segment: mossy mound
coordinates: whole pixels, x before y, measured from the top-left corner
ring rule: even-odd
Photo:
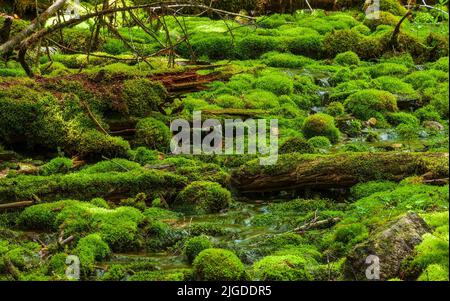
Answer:
[[[177,203],[182,207],[187,207],[185,208],[193,207],[196,212],[218,212],[229,207],[232,201],[231,193],[227,189],[223,188],[220,184],[214,182],[202,181],[197,181],[190,184],[180,192]]]
[[[312,115],[305,119],[302,129],[303,134],[307,138],[311,138],[317,136],[322,136],[326,137],[333,142],[337,142],[339,138],[340,134],[338,129],[336,128],[333,117],[329,115],[320,113],[321,114],[316,114]]]
[[[198,280],[209,281],[236,281],[245,279],[245,267],[237,256],[232,251],[221,249],[206,249],[199,253],[193,263],[195,276]]]
[[[298,256],[292,255],[284,255],[282,256],[268,256],[255,263],[252,267],[252,271],[256,280],[263,281],[301,281],[312,280],[312,276],[307,269],[307,261],[302,258]]]
[[[373,117],[382,120],[384,119],[384,114],[388,112],[393,112],[397,110],[397,101],[396,97],[392,94],[386,91],[382,91],[373,89],[367,90],[362,90],[353,94],[347,98],[344,104],[347,110],[353,114],[356,117],[362,120],[367,120]]]

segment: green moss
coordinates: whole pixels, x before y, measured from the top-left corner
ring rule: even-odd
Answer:
[[[146,209],[147,205],[146,204],[147,197],[145,193],[140,193],[135,196],[135,197],[124,199],[121,200],[120,203],[121,206],[127,206],[135,208],[141,211],[147,210]]]
[[[326,114],[335,117],[339,116],[344,115],[345,111],[345,109],[342,103],[340,102],[332,102],[328,104],[325,110]]]
[[[343,81],[345,82],[340,83],[331,91],[330,96],[330,100],[337,102],[343,102],[346,98],[352,94],[361,90],[367,89],[371,87],[371,85],[368,81],[364,80],[348,80],[354,77],[354,74],[346,73],[351,71],[345,71],[347,69],[343,69],[344,71],[339,71],[331,78],[334,83]]]
[[[398,185],[394,182],[386,181],[372,181],[370,182],[357,184],[351,188],[351,195],[352,199],[357,200],[362,198],[367,197],[375,193],[385,191],[389,191],[394,190],[397,186]]]
[[[418,100],[420,96],[419,95],[410,84],[406,83],[399,79],[391,76],[382,76],[374,79],[374,84],[375,88],[393,93],[395,95],[402,101],[409,101]]]
[[[426,89],[424,92],[424,97],[426,97],[430,99],[430,104],[435,107],[437,111],[440,115],[442,118],[447,119],[449,118],[449,88],[446,82],[445,84],[441,84],[437,86],[437,87],[433,89],[433,88]]]
[[[387,115],[387,119],[390,124],[396,126],[402,124],[406,124],[417,127],[420,123],[419,119],[415,116],[412,114],[404,112],[394,112],[396,113],[391,113]]]
[[[236,44],[236,55],[241,59],[254,59],[258,58],[263,54],[277,49],[277,41],[274,37],[262,36],[250,35],[243,39],[239,40]]]
[[[217,97],[214,101],[214,103],[223,108],[227,108],[242,109],[245,107],[245,101],[241,98],[236,96],[230,95],[224,94],[226,95],[221,95]]]
[[[255,280],[264,281],[299,281],[312,280],[312,276],[307,269],[307,261],[302,258],[298,256],[292,255],[284,255],[282,256],[268,256],[255,263],[252,267],[252,270]]]
[[[271,53],[264,54],[262,58],[265,63],[266,64],[271,67],[284,68],[300,68],[304,67],[313,63],[314,61],[308,58],[287,53],[269,52]]]
[[[147,79],[130,79],[123,82],[122,96],[126,107],[126,112],[133,116],[143,117],[152,111],[157,111],[166,96],[167,92],[164,87],[161,83],[154,83]]]
[[[69,255],[70,254],[62,253],[58,253],[53,255],[50,259],[48,263],[47,270],[47,274],[62,277],[63,279],[65,278],[65,274],[67,267],[66,260]]]
[[[314,148],[319,149],[326,150],[330,148],[332,144],[328,138],[323,136],[317,136],[313,137],[308,140],[308,144],[312,145]]]
[[[172,211],[156,207],[152,207],[147,209],[143,212],[144,216],[152,219],[159,220],[170,220],[177,219],[180,215],[179,213]]]
[[[82,272],[86,275],[88,275],[94,271],[95,262],[104,259],[110,252],[108,245],[103,241],[99,234],[91,234],[81,239],[80,239],[74,252],[79,256],[81,267]]]
[[[448,73],[438,70],[424,70],[422,71],[416,71],[404,77],[404,81],[412,85],[414,89],[420,91],[424,91],[425,89],[435,87],[439,83],[448,82],[449,77]]]
[[[208,212],[206,213],[218,212],[229,207],[232,201],[231,193],[227,189],[223,188],[220,184],[212,182],[204,181],[198,181],[190,183],[185,189],[183,189],[180,193],[178,197],[178,202],[181,206],[192,207],[194,208],[196,212]]]
[[[293,81],[289,77],[276,74],[272,74],[270,75],[266,75],[261,77],[256,80],[254,84],[255,88],[263,90],[269,91],[279,96],[282,95],[291,95],[294,91],[294,85]]]
[[[372,89],[367,90],[362,90],[353,94],[347,98],[344,104],[347,110],[353,114],[356,117],[362,120],[367,120],[373,117],[383,120],[383,114],[389,112],[393,112],[397,110],[397,100],[395,96],[388,92]]]
[[[324,37],[320,35],[316,34],[306,34],[304,35],[295,37],[289,40],[287,47],[290,52],[297,55],[302,55],[313,58],[322,58],[324,51]]]
[[[127,275],[125,267],[124,267],[121,265],[111,265],[108,269],[104,274],[102,278],[103,281],[119,281],[124,279]]]
[[[110,209],[110,207],[107,201],[102,198],[94,198],[89,202],[93,205],[97,207],[108,209]]]
[[[159,152],[154,150],[150,150],[144,147],[137,147],[136,149],[128,151],[128,153],[130,160],[134,161],[142,165],[149,164],[156,162],[159,158]]]
[[[213,35],[192,41],[192,47],[197,57],[206,57],[212,60],[218,60],[229,59],[234,57],[233,46],[234,46],[233,41],[231,37],[217,36]],[[189,55],[188,51],[184,51]]]
[[[232,251],[221,249],[211,249],[211,248],[202,251],[198,254],[193,263],[195,277],[200,280],[209,281],[236,281],[244,279],[244,266],[238,257]]]
[[[213,246],[208,237],[204,235],[200,235],[202,236],[198,236],[190,238],[185,242],[184,247],[184,254],[190,263],[192,263],[198,254],[203,250],[212,248]]]
[[[431,264],[424,270],[417,280],[420,281],[448,281],[449,279],[449,271],[447,266],[447,268],[441,265],[437,264]]]
[[[55,148],[55,146],[63,144],[63,140],[66,135],[64,123],[57,101],[50,93],[41,93],[21,85],[0,90],[0,127],[2,130],[0,133],[0,140],[7,145],[11,143],[24,142],[31,147]]]
[[[315,153],[315,150],[316,151],[312,145],[307,142],[304,138],[298,137],[290,137],[280,145],[279,153],[283,154],[296,152],[301,153]]]
[[[351,51],[346,51],[348,52],[340,53],[335,57],[334,62],[340,65],[345,66],[356,66],[360,64],[360,60],[357,54]]]
[[[442,57],[436,61],[428,64],[428,67],[432,69],[438,70],[446,72],[449,72],[449,58],[447,55],[446,57]]]
[[[39,173],[45,176],[53,174],[64,173],[68,173],[73,166],[73,163],[71,159],[66,158],[62,157],[58,157],[53,159],[47,163],[40,167]]]
[[[249,93],[245,95],[246,104],[246,108],[251,109],[270,109],[278,107],[279,105],[278,96],[273,93],[269,91],[259,90],[253,90],[248,92]],[[282,89],[283,87],[283,86],[280,86]],[[289,87],[288,86],[284,86],[285,87]]]
[[[167,223],[160,220],[150,220],[146,226],[144,230],[148,238],[146,241],[146,247],[149,251],[156,252],[166,250],[167,248],[176,244],[184,238],[186,233],[184,231],[172,228]]]
[[[170,144],[171,134],[170,129],[163,122],[158,120],[154,118],[148,117],[150,118],[141,119],[136,126],[136,133],[135,144],[142,146],[145,146],[162,151],[168,150]]]
[[[130,147],[129,143],[122,138],[106,135],[96,130],[87,130],[83,132],[77,130],[69,131],[67,138],[67,149],[72,153],[76,153],[81,157],[91,159],[98,159],[102,157],[112,158],[117,157],[126,157],[128,150],[129,152]]]
[[[374,13],[367,15],[365,19],[363,24],[370,28],[370,29],[375,30],[378,26],[383,25],[396,26],[400,20],[400,17],[396,16],[393,14],[389,12],[385,11],[382,11],[378,12],[379,16],[378,18]]]
[[[119,172],[124,172],[134,170],[138,170],[142,167],[138,163],[132,162],[128,160],[119,158],[114,159],[101,161],[92,165],[87,166],[80,171],[81,173],[86,174],[108,173]]]
[[[363,37],[362,35],[355,31],[347,29],[348,30],[337,30],[332,32],[325,35],[324,45],[326,53],[333,57],[340,53],[344,53],[350,50],[355,50],[359,47]]]
[[[441,117],[440,115],[432,105],[427,105],[415,111],[414,114],[421,122],[426,121],[438,121],[438,123],[441,119]]]
[[[338,129],[336,128],[333,117],[325,114],[320,113],[316,114],[310,116],[306,118],[303,124],[302,131],[306,138],[311,138],[317,136],[323,136],[328,138],[332,142],[337,142],[339,138],[340,134]]]

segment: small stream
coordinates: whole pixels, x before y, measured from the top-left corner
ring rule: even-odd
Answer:
[[[212,214],[196,215],[185,215],[176,222],[183,224],[189,223],[194,224],[198,223],[200,224],[205,223],[217,225],[224,230],[226,234],[212,237],[212,242],[217,246],[224,246],[228,245],[241,246],[248,245],[253,239],[262,235],[280,233],[281,231],[269,226],[254,226],[251,221],[256,215],[268,213],[267,206],[269,202],[265,201],[239,202],[237,201],[231,209],[225,212]],[[121,263],[125,264],[137,261],[151,263],[155,266],[156,270],[167,271],[190,267],[182,254],[174,254],[170,251],[165,252],[145,252],[123,253],[114,253],[111,258],[106,264]],[[270,203],[275,202],[271,199]]]

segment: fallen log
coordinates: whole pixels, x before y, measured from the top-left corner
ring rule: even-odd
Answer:
[[[333,155],[313,155],[289,154],[279,156],[277,165],[261,166],[259,160],[254,160],[234,171],[231,176],[233,188],[242,193],[277,191],[303,189],[317,189],[348,188],[360,182],[375,180],[382,180],[399,181],[410,176],[427,174],[427,180],[448,178],[449,172],[448,153],[415,153],[381,152],[379,153],[345,153]]]
[[[295,233],[302,233],[308,230],[315,229],[319,229],[331,227],[340,221],[341,221],[341,218],[337,217],[333,218],[331,218],[314,222],[308,223],[299,227],[295,229],[294,230]]]
[[[13,209],[21,208],[30,206],[36,203],[33,201],[21,201],[19,202],[10,203],[4,204],[0,204],[0,210]]]

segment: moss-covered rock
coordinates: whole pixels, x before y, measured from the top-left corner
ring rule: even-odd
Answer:
[[[231,193],[219,184],[214,182],[202,181],[197,181],[190,184],[180,192],[177,203],[182,207],[190,208],[191,207],[197,212],[208,212],[206,213],[218,212],[229,207],[232,201]]]
[[[334,122],[334,118],[329,115],[320,113],[312,115],[305,119],[302,129],[303,134],[307,138],[311,138],[317,136],[322,136],[327,137],[330,141],[334,142],[338,141],[340,135],[339,131],[336,127]]]
[[[167,151],[170,145],[171,133],[169,128],[163,122],[151,117],[149,118],[145,118],[140,120],[136,126],[136,131],[135,144],[141,146],[145,146],[154,149],[162,151]]]
[[[232,251],[221,249],[210,249],[212,248],[204,250],[198,254],[193,263],[195,276],[198,280],[211,281],[236,281],[245,279],[245,267],[237,256]]]
[[[399,276],[401,262],[414,252],[414,247],[422,241],[422,235],[430,231],[424,220],[414,213],[410,213],[389,224],[382,230],[373,235],[368,241],[356,246],[350,253],[347,258],[344,268],[344,274],[347,279],[352,279],[363,280],[367,278],[365,273],[367,268],[366,259],[369,255],[375,255],[379,257],[380,271],[380,279],[391,279]]]
[[[312,280],[312,276],[308,270],[308,262],[304,259],[298,256],[292,255],[285,255],[281,256],[268,256],[255,263],[252,267],[252,272],[254,276],[255,280],[264,281],[301,281]]]
[[[345,66],[356,66],[360,64],[360,60],[357,54],[352,51],[346,51],[348,52],[340,53],[335,57],[334,62],[340,65]]]
[[[384,114],[388,112],[393,112],[397,110],[397,101],[396,97],[392,94],[386,91],[382,91],[373,89],[359,91],[353,94],[347,98],[344,104],[347,110],[353,114],[356,117],[362,120],[367,120],[373,117],[382,120],[384,119]]]
[[[201,235],[199,236],[193,237],[187,240],[184,245],[184,254],[188,260],[188,261],[192,263],[198,254],[202,251],[206,249],[209,249],[213,247],[212,243],[206,235]]]

